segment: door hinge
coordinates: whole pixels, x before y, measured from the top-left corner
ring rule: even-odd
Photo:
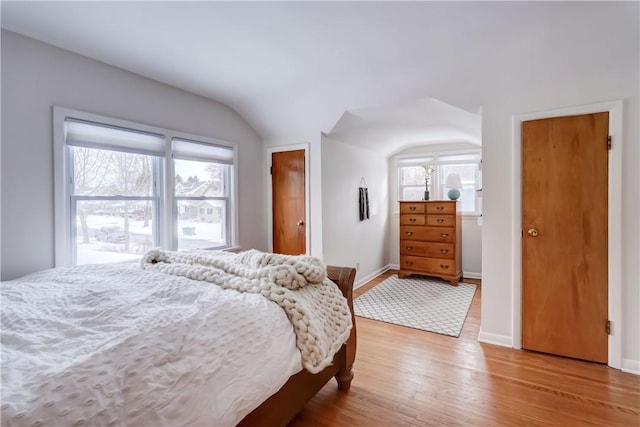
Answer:
[[[613,137],[609,136],[607,138],[607,149],[610,150],[612,149],[612,138]]]
[[[272,166],[271,165],[270,168],[270,172],[269,172],[272,176],[273,170]]]
[[[612,321],[608,320],[606,322],[606,331],[607,335],[611,335],[611,322]]]

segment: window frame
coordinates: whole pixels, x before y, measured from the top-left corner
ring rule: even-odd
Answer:
[[[227,217],[227,245],[207,248],[208,249],[221,249],[232,248],[237,245],[238,225],[237,186],[238,178],[238,144],[222,140],[95,114],[53,105],[54,185],[54,262],[56,267],[74,265],[76,260],[76,231],[72,226],[75,202],[88,196],[74,196],[72,191],[73,159],[65,133],[65,119],[73,119],[164,136],[164,154],[154,161],[154,174],[157,179],[154,195],[157,199],[154,226],[155,244],[170,250],[177,250],[178,236],[178,226],[177,205],[175,195],[175,176],[172,153],[172,140],[177,139],[190,141],[207,145],[214,145],[230,150],[232,158],[225,179],[228,186]],[[119,199],[141,199],[136,196],[113,196]],[[123,152],[146,153],[134,150],[113,150]],[[112,199],[112,196],[95,196],[104,199]],[[106,149],[97,144],[92,148]],[[146,195],[140,198],[147,200]],[[214,164],[211,160],[204,160]],[[91,197],[93,201],[99,199]]]
[[[153,156],[152,163],[152,195],[148,196],[126,196],[122,195],[100,196],[75,195],[73,191],[75,185],[73,178],[75,171],[75,165],[73,159],[72,146],[65,144],[65,154],[67,157],[68,171],[68,178],[66,181],[68,185],[69,203],[68,219],[65,219],[69,227],[69,240],[67,249],[70,263],[77,264],[77,227],[73,227],[72,224],[76,219],[78,202],[85,201],[150,201],[155,202],[152,218],[156,218],[152,222],[152,246],[158,246],[160,238],[159,230],[161,206],[162,201],[158,190],[162,187],[162,163],[163,158],[159,156]],[[121,153],[149,155],[133,151],[128,151],[110,150]],[[106,150],[102,146],[95,149]]]
[[[404,167],[418,166],[426,162],[434,162],[437,167],[436,171],[432,177],[430,195],[435,200],[448,200],[442,189],[441,182],[444,182],[441,176],[441,165],[455,165],[472,164],[477,165],[477,169],[475,183],[476,187],[475,196],[475,211],[469,211],[461,212],[462,217],[478,217],[482,216],[482,209],[480,189],[481,185],[482,156],[480,148],[477,150],[469,149],[467,150],[443,151],[417,153],[397,156],[395,162],[397,182],[397,202],[403,200],[403,189],[407,187],[415,187],[415,185],[403,185],[401,177],[401,169]],[[478,160],[446,160],[446,157],[457,155],[478,155]]]

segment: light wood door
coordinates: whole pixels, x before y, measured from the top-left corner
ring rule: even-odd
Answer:
[[[608,315],[608,151],[608,113],[593,114],[528,121],[522,124],[522,223],[523,227],[522,256],[522,298],[523,348],[603,363],[608,361],[606,322]]]
[[[273,252],[282,254],[295,255],[304,254],[306,250],[305,201],[305,150],[300,150],[272,153],[272,199],[273,221]]]

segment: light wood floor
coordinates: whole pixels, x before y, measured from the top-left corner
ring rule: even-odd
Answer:
[[[289,426],[441,426],[453,425],[476,426],[578,426],[583,425],[640,426],[640,377],[592,363],[479,343],[477,339],[480,323],[480,294],[477,290],[460,337],[454,338],[357,317],[358,348],[354,369],[355,375],[350,391],[339,393],[334,380],[328,383]],[[355,291],[358,296],[394,272],[388,272]]]

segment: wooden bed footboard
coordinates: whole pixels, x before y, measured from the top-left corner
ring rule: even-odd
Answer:
[[[337,284],[347,300],[351,313],[353,325],[349,339],[335,356],[333,364],[317,374],[312,374],[304,370],[292,376],[282,388],[244,418],[238,425],[243,426],[285,426],[332,377],[336,378],[339,390],[344,391],[349,389],[353,376],[352,367],[355,359],[356,347],[356,336],[355,317],[353,313],[353,285],[356,272],[354,268],[328,266],[327,271],[328,277]]]

